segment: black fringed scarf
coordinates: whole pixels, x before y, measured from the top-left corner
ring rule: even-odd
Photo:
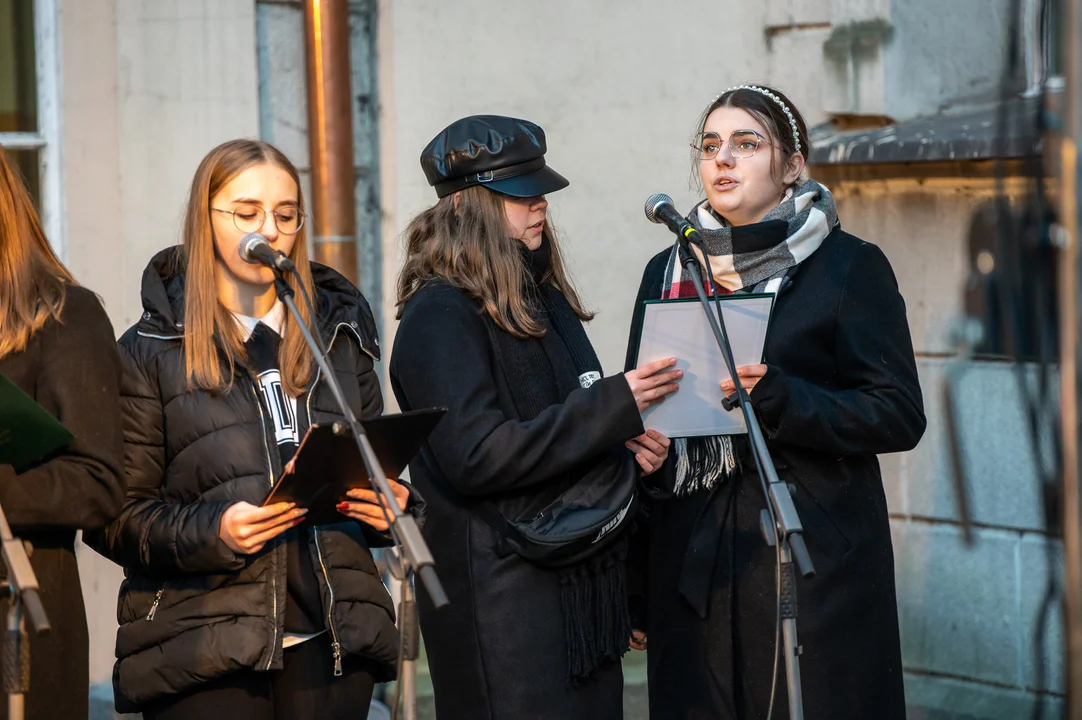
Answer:
[[[552,405],[562,403],[572,391],[589,386],[601,378],[601,366],[581,322],[562,293],[550,283],[538,284],[549,267],[551,248],[547,237],[543,237],[541,247],[531,252],[523,245],[525,265],[534,282],[529,283],[533,316],[545,326],[546,334],[541,338],[519,339],[502,330],[486,315],[487,325],[497,364],[504,375],[520,420],[531,420]],[[605,664],[618,661],[628,649],[631,626],[627,603],[626,576],[626,539],[620,539],[587,560],[557,569],[561,590],[561,604],[568,655],[569,685],[576,685],[588,679]],[[578,477],[568,479],[542,492],[551,493],[572,486]],[[603,456],[598,462],[611,461]]]

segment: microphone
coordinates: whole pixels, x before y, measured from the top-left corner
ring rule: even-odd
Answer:
[[[261,264],[282,272],[291,272],[295,270],[295,266],[284,253],[272,247],[264,236],[257,232],[253,232],[245,235],[241,240],[238,249],[241,259],[250,264]]]
[[[657,193],[652,195],[647,199],[645,207],[645,215],[649,221],[666,225],[670,230],[679,236],[697,244],[699,240],[697,231],[674,207],[672,198],[665,194]]]

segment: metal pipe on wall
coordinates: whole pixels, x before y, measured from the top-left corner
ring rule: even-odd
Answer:
[[[304,0],[311,186],[310,210],[313,256],[316,261],[331,266],[356,285],[358,281],[356,237],[354,149],[349,47],[349,17],[348,0]]]
[[[1061,7],[1063,11],[1062,35],[1065,83],[1062,115],[1065,121],[1059,130],[1058,197],[1058,217],[1062,233],[1060,275],[1061,392],[1064,478],[1063,509],[1063,528],[1065,561],[1064,586],[1064,617],[1067,661],[1066,665],[1067,715],[1072,720],[1082,720],[1082,485],[1082,458],[1079,451],[1082,440],[1079,407],[1080,378],[1082,374],[1082,345],[1079,341],[1082,299],[1082,255],[1080,251],[1078,146],[1082,140],[1082,0],[1067,0]]]

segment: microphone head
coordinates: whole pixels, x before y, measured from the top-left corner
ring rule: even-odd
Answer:
[[[238,246],[238,253],[242,260],[250,264],[259,264],[259,260],[255,259],[251,254],[251,250],[260,243],[269,245],[269,243],[263,235],[257,232],[251,232],[243,236]]]
[[[655,193],[647,199],[644,210],[648,220],[654,223],[658,223],[663,222],[656,215],[657,211],[661,206],[666,205],[673,206],[673,201],[671,197],[662,193]]]

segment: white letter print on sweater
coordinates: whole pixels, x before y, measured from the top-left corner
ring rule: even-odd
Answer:
[[[296,418],[296,400],[285,393],[281,382],[280,371],[276,369],[271,369],[257,375],[257,380],[265,405],[268,409],[271,417],[276,442],[280,445],[289,443],[298,444],[300,439]]]

